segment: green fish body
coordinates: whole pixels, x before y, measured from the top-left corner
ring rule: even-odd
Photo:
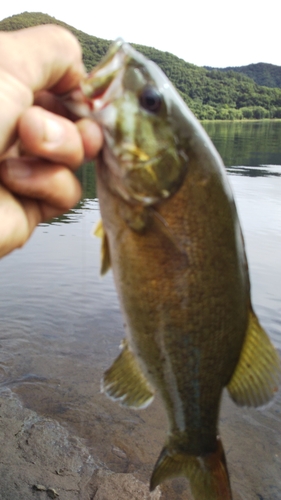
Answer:
[[[159,392],[167,413],[169,424],[166,442],[152,473],[151,490],[166,479],[182,475],[189,479],[195,500],[228,500],[232,498],[224,452],[218,433],[218,420],[222,389],[227,387],[232,398],[239,405],[257,406],[266,404],[276,391],[280,375],[280,359],[256,317],[251,305],[249,277],[242,235],[232,194],[222,161],[205,132],[161,70],[127,44],[119,40],[110,48],[106,57],[82,84],[81,102],[74,105],[75,112],[96,119],[103,127],[105,142],[97,163],[97,180],[102,222],[96,232],[102,237],[102,274],[111,266],[126,324],[126,337],[120,355],[104,376],[103,389],[110,397],[129,407],[142,408],[151,403],[155,391]]]

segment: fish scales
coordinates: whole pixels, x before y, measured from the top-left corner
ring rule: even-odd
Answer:
[[[66,104],[79,115],[92,118],[100,124],[104,133],[104,145],[97,162],[97,182],[102,220],[95,233],[102,237],[102,275],[111,265],[126,325],[126,339],[123,343],[121,353],[104,375],[103,390],[110,397],[129,407],[144,408],[153,400],[154,392],[158,391],[165,407],[169,424],[166,442],[155,465],[150,484],[152,490],[166,479],[182,475],[189,479],[195,500],[231,500],[232,496],[224,452],[218,433],[218,421],[222,389],[227,387],[232,398],[239,405],[258,406],[267,403],[276,391],[280,376],[280,358],[257,319],[251,305],[249,277],[243,239],[233,198],[223,163],[207,135],[160,69],[121,40],[117,40],[102,61],[81,84],[81,91],[66,98]]]
[[[214,430],[217,418],[217,411],[213,417],[214,422],[210,424],[210,408],[216,406],[221,390],[228,382],[238,360],[246,329],[248,314],[248,290],[246,273],[237,273],[237,251],[232,251],[235,235],[231,223],[233,206],[229,214],[224,213],[226,237],[225,250],[219,245],[222,228],[217,223],[212,227],[212,208],[209,195],[208,212],[205,206],[200,207],[202,196],[196,196],[194,184],[185,183],[171,200],[167,210],[164,204],[157,210],[173,230],[173,234],[186,251],[188,262],[186,266],[186,256],[176,251],[172,243],[153,220],[144,235],[130,230],[121,217],[116,217],[123,202],[113,195],[98,174],[98,190],[103,220],[107,221],[106,229],[110,248],[114,248],[111,258],[112,267],[127,324],[130,340],[144,370],[153,372],[153,379],[166,404],[172,430],[177,429],[176,420],[179,412],[185,415],[185,424],[197,445],[196,455],[200,455],[200,448],[210,451],[215,448],[216,436]],[[199,397],[194,382],[194,372],[189,370],[189,364],[196,365],[196,357],[200,354],[202,371],[198,371],[197,385],[201,388]],[[198,213],[205,213],[208,231],[198,231]],[[169,352],[168,374],[172,372],[172,385],[167,379],[164,361]],[[181,408],[174,405],[174,390],[180,394]],[[186,206],[186,200],[191,201],[192,213],[183,211],[182,206]],[[195,430],[205,436],[204,444],[194,436]],[[199,190],[213,189],[209,182],[199,185]],[[233,275],[224,272],[226,264],[233,269]],[[208,436],[200,430],[210,428],[211,432]],[[234,320],[225,328],[230,315]],[[183,222],[186,234],[181,239]],[[200,427],[197,420],[200,407]],[[189,177],[193,173],[189,165]],[[178,216],[184,212],[183,220]],[[193,363],[187,362],[190,357]],[[214,246],[214,240],[219,242]],[[211,404],[213,398],[216,404]]]

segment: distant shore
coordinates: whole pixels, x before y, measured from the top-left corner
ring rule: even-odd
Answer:
[[[252,119],[247,119],[243,118],[243,119],[205,119],[199,120],[201,124],[202,123],[217,122],[224,123],[241,122],[245,123],[246,122],[258,122],[256,123],[263,122],[281,122],[281,118],[272,118]]]

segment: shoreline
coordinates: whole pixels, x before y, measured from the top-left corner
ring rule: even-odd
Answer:
[[[265,122],[281,122],[281,118],[273,118],[253,119],[244,119],[246,118],[240,119],[232,119],[234,120],[228,119],[225,120],[221,119],[205,119],[201,120],[197,118],[198,119],[200,123],[204,123],[208,122],[215,123],[217,122],[222,123],[231,123],[235,122],[242,123],[254,122],[258,123]]]
[[[24,407],[19,399],[10,389],[0,391],[0,500],[46,500],[50,498],[61,500],[103,500],[160,500],[161,494],[159,488],[150,493],[147,485],[132,474],[115,473],[100,461],[92,456],[84,441],[54,419],[40,416],[35,412]]]
[[[140,478],[141,471],[130,472],[130,468],[125,472],[110,470],[110,463],[105,463],[91,453],[85,440],[80,438],[70,426],[55,419],[38,415],[35,411],[25,408],[19,397],[9,389],[4,389],[0,394],[0,500],[47,500],[52,497],[61,500],[146,500],[191,500],[188,482],[184,479],[175,479],[167,482],[150,494],[148,486],[148,480],[154,463],[147,464],[144,457],[144,468],[149,471],[146,479]],[[280,499],[280,474],[280,419],[281,397],[280,392],[272,406],[261,410],[237,408],[225,392],[223,399],[220,420],[220,431],[225,450],[233,493],[233,500],[250,500],[257,498]],[[146,431],[150,437],[152,449],[155,444],[154,427],[147,426]],[[155,415],[162,419],[162,410],[157,400],[153,405]],[[163,444],[156,442],[155,460]],[[132,450],[138,446],[131,434],[130,440]],[[121,442],[129,436],[119,435],[117,439]],[[120,457],[123,452],[121,443],[119,450]],[[103,446],[109,447],[110,443],[103,442]]]

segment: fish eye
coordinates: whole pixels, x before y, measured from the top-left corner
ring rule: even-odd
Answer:
[[[141,106],[148,111],[153,113],[157,113],[160,109],[162,104],[162,96],[158,91],[158,90],[152,87],[147,87],[145,88],[144,88],[139,98]]]

